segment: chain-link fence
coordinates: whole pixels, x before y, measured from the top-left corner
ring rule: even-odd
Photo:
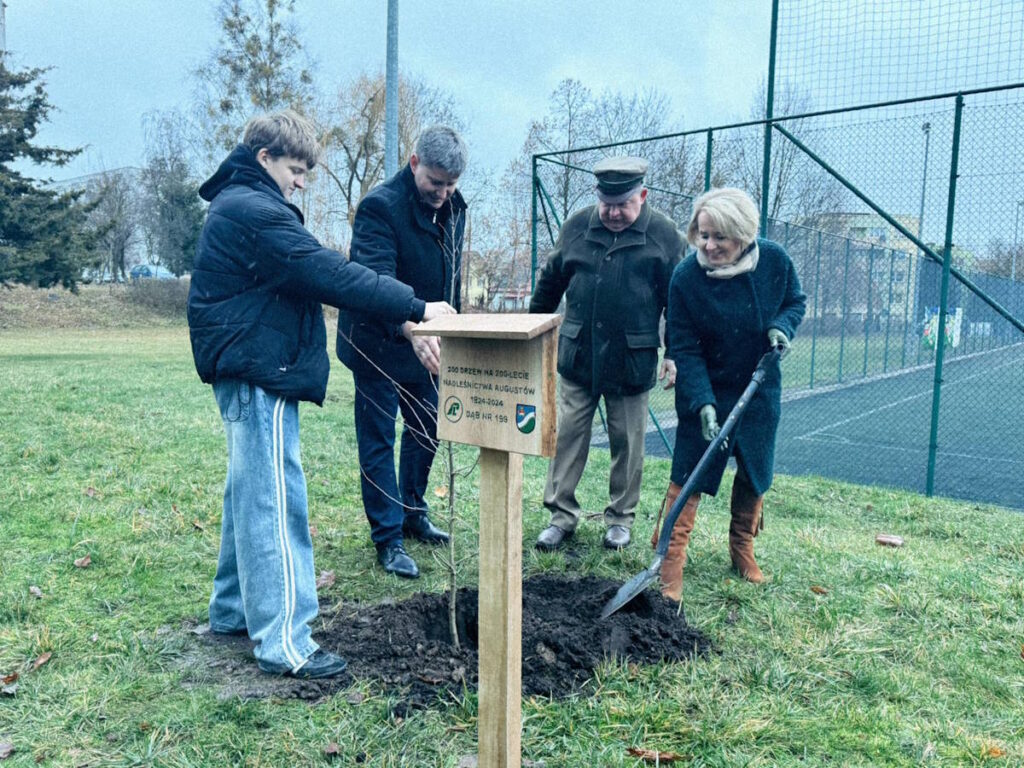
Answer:
[[[773,126],[765,235],[787,247],[807,296],[807,315],[783,367],[786,403],[776,451],[778,472],[824,475],[1024,508],[1024,242],[1024,86],[1018,85],[703,129],[619,144],[538,155],[534,157],[534,244],[553,242],[565,213],[593,201],[591,167],[600,157],[631,152],[651,160],[649,203],[685,227],[694,196],[710,186],[740,186],[761,202],[765,125]],[[649,452],[670,455],[674,439],[674,410],[671,392],[652,391]]]

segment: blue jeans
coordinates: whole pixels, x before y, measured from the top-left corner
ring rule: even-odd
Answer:
[[[300,461],[298,402],[269,394],[255,385],[235,380],[215,382],[213,388],[227,436],[228,466],[224,497],[220,552],[209,608],[211,630],[228,633],[245,629],[256,643],[255,654],[263,670],[283,672],[298,669],[319,646],[312,640],[309,625],[318,613],[312,546],[308,523],[306,483]]]
[[[379,550],[394,542],[402,540],[402,524],[406,515],[427,514],[429,509],[424,496],[436,448],[437,391],[435,382],[396,384],[384,377],[353,374],[356,389],[355,404],[355,423],[361,472],[361,486],[364,509],[371,528],[371,538]],[[395,421],[400,409],[404,423],[400,447],[399,470],[396,478],[394,453]]]

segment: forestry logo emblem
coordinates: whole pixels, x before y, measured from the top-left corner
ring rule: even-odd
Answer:
[[[451,396],[446,399],[444,406],[444,414],[447,420],[453,423],[457,422],[462,418],[464,409],[461,400],[455,396]]]
[[[536,425],[536,407],[531,405],[516,404],[516,427],[521,433],[528,434],[532,432]]]

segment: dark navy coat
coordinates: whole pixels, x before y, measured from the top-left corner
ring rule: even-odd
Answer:
[[[203,382],[240,378],[279,396],[322,404],[330,372],[321,302],[340,307],[357,305],[396,323],[423,318],[424,303],[414,298],[412,288],[346,260],[342,254],[325,248],[304,228],[300,210],[286,201],[280,189],[246,146],[238,146],[200,190],[200,195],[211,203],[198,244],[187,307],[191,343],[196,369]]]
[[[359,204],[354,220],[350,257],[352,262],[368,267],[378,274],[394,277],[412,287],[417,298],[427,302],[446,301],[457,310],[461,310],[461,264],[467,205],[457,189],[438,211],[420,201],[411,168],[407,167],[368,193]],[[430,374],[417,357],[410,343],[400,332],[403,321],[390,322],[350,308],[339,314],[337,352],[339,359],[355,373],[373,376],[386,375],[400,383],[428,382]]]
[[[666,306],[670,278],[683,253],[683,240],[673,221],[644,203],[636,222],[617,234],[606,228],[600,219],[597,206],[586,207],[570,216],[563,225],[554,248],[538,278],[530,303],[529,312],[554,313],[565,294],[565,317],[559,332],[557,369],[560,375],[598,395],[635,395],[651,389],[655,383],[660,345],[659,323]]]
[[[682,485],[708,446],[701,433],[699,410],[706,404],[714,405],[722,425],[749,382],[762,355],[770,350],[767,329],[776,328],[792,339],[804,315],[806,303],[793,264],[783,248],[772,241],[758,239],[759,257],[756,270],[727,279],[710,278],[692,254],[675,269],[670,285],[667,328],[668,349],[677,366],[675,397],[678,420],[671,481]],[[778,362],[768,368],[766,377],[728,441],[757,494],[762,494],[772,485],[775,438],[780,413],[781,373]],[[707,470],[695,490],[712,495],[716,494],[729,457],[724,452]]]

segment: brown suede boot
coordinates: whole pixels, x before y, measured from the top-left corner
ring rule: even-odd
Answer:
[[[731,560],[734,568],[744,579],[753,583],[761,583],[766,579],[754,558],[753,540],[757,536],[763,505],[763,495],[757,495],[746,479],[737,473],[732,489],[731,502],[731,522],[729,532],[729,545]]]
[[[682,591],[683,571],[687,557],[686,553],[690,535],[694,526],[696,513],[701,494],[699,492],[691,495],[687,500],[672,530],[668,549],[660,568],[661,591],[664,596],[677,602],[681,600]],[[652,547],[657,548],[661,517],[667,514],[683,488],[671,482],[659,516],[659,522],[652,537]]]

